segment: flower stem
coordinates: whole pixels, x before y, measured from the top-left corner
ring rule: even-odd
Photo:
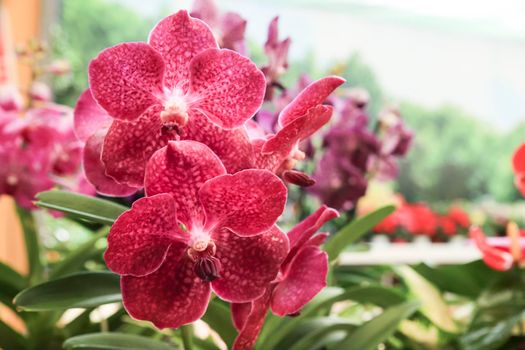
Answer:
[[[192,350],[192,338],[193,330],[192,325],[186,325],[181,327],[181,332],[184,350]]]

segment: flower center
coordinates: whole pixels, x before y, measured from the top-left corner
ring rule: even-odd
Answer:
[[[215,243],[208,238],[199,237],[192,242],[187,252],[189,257],[194,261],[194,265],[193,269],[195,274],[202,280],[206,282],[210,282],[221,276],[220,275],[221,265],[219,260],[215,257],[216,249]]]
[[[177,94],[175,94],[166,101],[164,105],[164,109],[160,115],[161,121],[166,127],[170,128],[181,127],[186,125],[189,118],[187,105],[183,98]]]

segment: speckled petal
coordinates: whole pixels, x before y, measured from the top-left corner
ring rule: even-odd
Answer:
[[[265,79],[263,74],[251,60],[235,52],[225,49],[221,50],[209,49],[196,56],[191,63],[191,94],[196,100],[190,107],[201,111],[213,122],[223,128],[229,129],[241,126],[246,121],[253,116],[262,104],[265,91]]]
[[[130,195],[136,192],[137,188],[117,183],[114,179],[106,175],[105,167],[101,159],[102,145],[103,145],[107,130],[102,129],[98,131],[89,138],[86,143],[83,152],[83,162],[84,172],[89,183],[93,185],[98,193],[107,196],[111,196],[122,197]]]
[[[79,140],[86,142],[90,136],[101,129],[109,127],[112,121],[112,119],[105,110],[100,107],[93,98],[90,89],[86,89],[80,96],[76,104],[74,111],[74,130],[75,134]]]
[[[214,48],[218,48],[216,41],[209,27],[202,21],[198,19],[190,17],[184,9],[175,14],[162,19],[151,32],[148,41],[151,46],[161,54],[164,59],[166,66],[166,70],[164,82],[168,88],[178,88],[185,92],[188,88],[190,63],[194,56],[207,49]]]
[[[263,153],[275,153],[280,154],[285,157],[287,157],[299,141],[306,139],[327,123],[331,118],[333,107],[323,105],[319,105],[310,109],[302,116],[295,119],[285,126],[273,137],[268,140],[264,145],[262,149]]]
[[[226,227],[241,236],[253,236],[270,229],[274,225],[278,218],[283,213],[286,202],[287,189],[281,180],[269,171],[256,169],[247,169],[232,175],[226,175],[214,178],[203,185],[199,192],[199,197],[206,213],[207,220],[206,227]]]
[[[336,76],[330,76],[317,80],[309,85],[288,105],[282,111],[279,116],[279,122],[282,127],[290,123],[297,118],[304,115],[309,109],[323,103],[327,98],[338,86],[342,85],[345,81],[344,79]]]
[[[291,248],[302,245],[308,240],[327,222],[339,216],[339,212],[334,209],[330,208],[325,205],[323,205],[312,214],[298,224],[288,232],[288,236],[290,243]]]
[[[271,308],[274,313],[278,315],[283,316],[296,313],[326,286],[326,281],[328,269],[328,259],[327,254],[315,246],[306,246],[296,255],[291,264],[282,281],[278,283],[274,291],[271,301]]]
[[[115,120],[112,124],[105,139],[102,152],[102,160],[106,167],[106,173],[120,183],[133,187],[143,187],[145,169],[147,161],[156,150],[161,148],[166,145],[168,141],[175,136],[162,132],[162,127],[159,115],[162,108],[160,105],[155,105],[146,111],[143,115],[133,122],[128,122]]]
[[[153,273],[142,277],[123,276],[121,280],[123,303],[128,313],[135,319],[151,321],[158,328],[176,328],[195,321],[202,317],[206,310],[211,293],[210,284],[197,277],[193,270],[193,263],[186,254],[180,255],[178,251],[174,251],[170,248],[166,258],[161,267]]]
[[[174,199],[169,194],[160,194],[156,196],[142,198],[133,203],[132,208],[120,215],[111,228],[108,238],[108,247],[104,255],[107,266],[113,271],[121,275],[144,276],[157,270],[164,261],[168,251],[173,245],[172,255],[176,253],[180,255],[185,252],[187,235],[178,229]]]
[[[181,139],[194,140],[205,144],[220,158],[228,173],[234,173],[244,169],[253,168],[254,158],[254,151],[247,134],[246,129],[242,126],[238,128],[229,130],[223,129],[212,123],[203,115],[197,111],[193,111],[188,123],[182,130]]]
[[[251,312],[247,318],[244,326],[236,338],[233,346],[233,350],[251,350],[255,345],[259,334],[264,324],[265,319],[269,309],[269,304],[271,295],[271,291],[269,288],[266,293],[252,303]]]
[[[191,229],[193,223],[203,224],[205,216],[198,198],[198,191],[205,182],[215,177],[227,173],[220,160],[206,145],[193,141],[172,141],[164,148],[156,152],[151,158],[146,170],[145,189],[148,196],[160,193],[171,193],[176,201],[179,220]]]
[[[221,277],[212,282],[212,288],[219,297],[230,302],[238,303],[251,301],[261,296],[269,285],[276,277],[282,262],[288,253],[289,245],[287,237],[276,225],[263,234],[251,237],[241,237],[230,231],[224,229],[211,233],[217,245],[217,257],[221,263]]]
[[[134,120],[153,104],[160,103],[158,98],[163,92],[162,82],[164,73],[164,62],[159,53],[146,43],[122,43],[104,50],[96,58],[92,60],[89,66],[89,81],[92,94],[98,104],[108,112],[114,118],[125,120]]]
[[[231,315],[234,326],[239,332],[244,327],[252,309],[252,302],[245,303],[231,303]]]

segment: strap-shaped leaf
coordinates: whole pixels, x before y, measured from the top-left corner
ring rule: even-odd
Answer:
[[[65,191],[54,190],[39,193],[36,197],[38,200],[35,204],[41,207],[55,210],[63,212],[70,216],[93,222],[110,225],[114,222],[119,215],[129,208],[113,202],[106,200]]]
[[[21,335],[0,320],[0,349],[7,350],[17,350],[26,348],[26,339]]]
[[[373,304],[383,307],[387,307],[405,302],[405,298],[399,293],[394,290],[379,286],[366,286],[351,289],[346,291],[339,288],[326,288],[303,309],[299,315],[293,318],[288,318],[282,319],[274,325],[274,329],[267,333],[266,330],[262,334],[266,336],[263,339],[262,348],[274,349],[279,342],[294,330],[300,323],[319,312],[320,310],[329,309],[334,303],[346,300],[351,300],[361,304]]]
[[[110,350],[142,350],[146,349],[151,350],[175,350],[180,349],[176,346],[165,343],[149,338],[136,335],[117,333],[96,333],[77,336],[67,339],[63,344],[63,349],[87,349]]]
[[[335,346],[336,349],[348,349],[371,350],[377,349],[378,345],[384,341],[396,331],[400,322],[409,317],[419,308],[419,302],[407,302],[386,309],[383,313],[362,325]]]
[[[23,310],[30,311],[56,310],[72,308],[89,308],[101,305],[120,301],[121,299],[119,279],[118,275],[108,272],[82,272],[40,284],[24,290],[17,295],[14,300],[15,305]]]
[[[79,270],[89,257],[93,255],[96,250],[95,244],[103,237],[105,237],[109,231],[107,227],[104,227],[96,233],[90,239],[75,250],[66,255],[64,259],[57,263],[53,268],[50,274],[50,279],[55,279],[74,272]]]
[[[237,333],[234,327],[231,319],[229,307],[216,298],[214,298],[210,303],[206,312],[202,320],[209,324],[208,325],[218,333],[222,339],[227,345],[230,349],[234,341]]]
[[[394,211],[396,207],[389,205],[376,210],[364,216],[357,218],[337,232],[325,245],[324,249],[328,254],[331,262],[336,260],[339,255],[347,246],[360,238]]]
[[[401,277],[407,285],[412,293],[421,303],[421,312],[427,317],[439,328],[450,333],[455,333],[459,332],[458,326],[453,319],[448,306],[443,298],[442,293],[433,285],[410,267],[406,266],[399,266],[394,269]]]

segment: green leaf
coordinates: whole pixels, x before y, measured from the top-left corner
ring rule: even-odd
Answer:
[[[325,245],[325,250],[328,254],[331,262],[336,260],[339,255],[347,246],[360,238],[395,210],[395,206],[389,205],[376,210],[362,217],[357,218],[337,232],[332,239],[329,240]]]
[[[55,265],[52,270],[50,274],[50,279],[55,279],[63,276],[77,271],[83,266],[86,261],[96,250],[95,244],[102,238],[106,236],[109,230],[106,226],[98,232],[88,241],[83,244],[75,250],[70,253],[66,255],[66,257]]]
[[[42,280],[43,262],[41,255],[39,234],[34,220],[33,213],[26,209],[17,206],[17,212],[21,223],[24,236],[27,257],[29,269],[29,279],[30,283],[37,283]]]
[[[142,350],[146,349],[151,350],[176,350],[178,347],[148,338],[140,336],[118,333],[95,333],[93,334],[87,334],[74,337],[67,339],[63,344],[64,349],[102,350]]]
[[[0,289],[7,287],[17,290],[23,289],[26,285],[26,281],[24,277],[9,266],[1,262],[0,263]]]
[[[411,316],[419,307],[419,302],[407,302],[386,309],[383,313],[364,324],[359,327],[356,331],[352,333],[339,343],[335,348],[338,349],[348,349],[371,350],[377,349],[378,345],[384,341],[396,331],[401,321]]]
[[[25,348],[26,341],[24,337],[18,333],[1,321],[0,322],[0,349],[7,350],[19,350]]]
[[[25,311],[32,311],[55,310],[71,308],[89,308],[101,305],[120,301],[121,299],[119,279],[118,275],[108,272],[83,272],[40,284],[24,290],[17,295],[14,300],[15,305]]]
[[[60,211],[74,217],[102,224],[110,225],[115,221],[117,217],[129,208],[110,201],[94,197],[87,196],[65,191],[53,190],[39,193],[36,197],[38,200],[35,204],[41,207]]]
[[[450,309],[444,300],[441,293],[437,288],[411,268],[407,266],[400,266],[395,268],[395,270],[401,277],[407,285],[412,293],[421,303],[421,312],[436,326],[442,330],[451,333],[458,333],[459,331],[458,327],[451,315]]]
[[[227,344],[228,348],[231,348],[235,339],[237,332],[233,325],[231,318],[230,313],[229,307],[218,299],[214,297],[211,301],[205,314],[202,319],[205,322],[220,335],[223,341]]]
[[[499,272],[499,277],[497,281],[490,286],[481,294],[476,303],[476,309],[471,323],[467,332],[461,336],[460,341],[462,348],[466,350],[483,349],[498,349],[503,348],[511,336],[513,328],[518,324],[523,321],[525,314],[525,292],[523,289],[523,283],[525,280],[525,272],[520,269],[516,268],[508,272]]]
[[[326,288],[303,309],[299,315],[293,318],[288,318],[282,319],[274,325],[272,330],[264,332],[267,335],[262,344],[262,349],[275,349],[280,340],[288,336],[300,323],[316,314],[321,310],[329,309],[334,303],[346,300],[351,300],[361,304],[374,304],[382,307],[386,307],[404,302],[405,298],[401,294],[394,290],[379,286],[367,286],[354,288],[346,291],[339,288]]]
[[[332,333],[339,331],[342,331],[347,334],[356,329],[357,325],[356,324],[344,319],[336,319],[332,324],[319,327],[316,327],[311,331],[307,333],[295,342],[292,346],[287,349],[292,350],[308,350],[314,348],[322,348],[328,342],[333,342],[333,338],[327,337]]]
[[[486,288],[487,284],[498,276],[499,272],[493,270],[487,267],[483,261],[479,260],[465,264],[431,267],[425,264],[421,264],[413,266],[414,270],[433,284],[440,290],[449,292],[473,299],[477,298]]]

